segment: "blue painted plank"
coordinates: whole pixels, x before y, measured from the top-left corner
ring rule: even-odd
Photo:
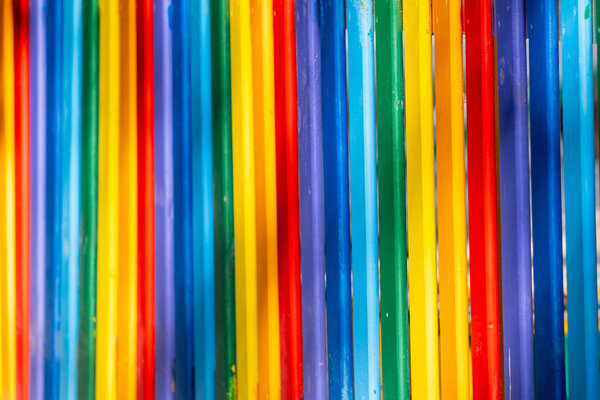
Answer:
[[[353,399],[351,268],[350,249],[348,146],[345,22],[345,5],[343,0],[322,0],[320,4],[321,48],[321,70],[323,141],[325,232],[327,325],[328,374],[328,398],[345,399]]]
[[[354,396],[359,399],[377,399],[381,396],[380,387],[379,306],[378,265],[376,149],[375,112],[374,51],[373,35],[374,27],[372,0],[350,0],[347,4],[348,47],[349,127],[350,178],[352,249],[352,271],[354,355]]]
[[[79,272],[79,252],[80,182],[81,135],[82,29],[82,0],[63,0],[63,59],[62,96],[61,135],[60,139],[62,148],[61,177],[62,197],[61,201],[62,261],[60,267],[60,291],[61,341],[60,348],[61,352],[59,386],[59,399],[72,399],[77,397],[77,382],[78,304]]]
[[[194,269],[194,329],[195,393],[196,399],[215,400],[215,297],[214,274],[213,185],[212,176],[212,107],[210,5],[210,0],[190,0],[190,19],[195,22],[190,24],[190,48],[191,76],[191,122],[192,147],[193,223],[194,251],[193,257]]]
[[[598,311],[596,265],[594,142],[592,56],[592,13],[590,0],[562,0],[560,10],[560,25],[562,44],[562,88],[563,110],[565,216],[567,269],[568,357],[567,363],[569,384],[569,399],[597,399],[600,395],[600,379],[598,345]]]
[[[529,39],[530,121],[532,212],[534,287],[535,317],[534,349],[536,397],[542,399],[566,399],[565,381],[564,317],[561,195],[560,114],[558,60],[558,26],[557,3],[551,0],[530,0],[527,4],[527,30]]]

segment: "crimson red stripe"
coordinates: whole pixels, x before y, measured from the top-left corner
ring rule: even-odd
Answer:
[[[154,229],[154,70],[153,37],[153,7],[152,0],[137,0],[137,35],[138,77],[138,208],[138,337],[138,399],[154,400],[155,396],[154,384],[155,364],[155,301],[154,286],[155,282]]]
[[[300,400],[303,395],[302,342],[302,325],[300,271],[299,202],[298,173],[298,151],[296,61],[295,17],[293,0],[274,0],[273,5],[275,92],[276,158],[277,178],[278,252],[279,293],[281,368],[282,400]]]

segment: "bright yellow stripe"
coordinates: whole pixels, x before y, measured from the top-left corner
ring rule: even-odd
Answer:
[[[117,354],[117,393],[119,399],[136,399],[137,353],[137,158],[137,106],[136,19],[136,7],[135,0],[120,0],[121,13],[120,18],[121,31],[120,42],[120,110],[119,171],[121,178],[119,182],[119,205],[120,209],[119,228],[119,264],[118,291],[119,305],[117,335],[118,339]]]
[[[276,399],[281,398],[280,368],[278,289],[277,256],[277,209],[276,186],[275,144],[274,95],[273,25],[272,0],[252,0],[251,14],[253,61],[253,77],[255,144],[256,192],[257,256],[258,268],[259,374],[259,399]]]
[[[235,260],[236,314],[237,390],[238,399],[256,399],[258,395],[258,341],[257,310],[257,273],[254,148],[252,61],[250,17],[250,0],[230,0],[230,27],[232,106],[232,143],[234,194],[234,230],[236,255]]]
[[[408,227],[409,283],[411,318],[410,322],[411,362],[411,383],[412,397],[416,399],[439,399],[439,375],[436,277],[436,243],[434,173],[433,115],[432,98],[432,69],[430,11],[430,2],[426,0],[405,0],[404,5],[405,58],[410,61],[405,64],[407,188]]]
[[[4,399],[15,399],[16,388],[15,317],[15,200],[14,140],[15,126],[13,43],[13,16],[12,1],[4,0],[0,3],[0,95],[2,99],[0,103],[0,365],[0,396]]]
[[[439,265],[440,309],[441,390],[443,399],[469,399],[469,357],[466,240],[464,145],[462,56],[461,0],[434,0],[434,23],[436,71],[435,75],[437,156]]]
[[[120,76],[119,65],[119,0],[99,0],[100,28],[99,134],[98,240],[97,285],[97,300],[96,395],[98,399],[112,400],[116,398],[117,294],[118,279],[119,211],[118,206],[119,194],[119,100]]]

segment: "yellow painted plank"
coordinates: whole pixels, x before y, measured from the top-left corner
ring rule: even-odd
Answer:
[[[98,0],[100,20],[99,135],[99,146],[98,223],[97,302],[96,399],[115,400],[117,391],[116,376],[117,316],[118,275],[119,215],[119,133],[120,129],[119,118],[120,101],[119,38],[119,0]]]
[[[240,399],[256,399],[258,395],[258,352],[257,299],[257,272],[255,186],[254,142],[252,54],[250,18],[250,0],[230,0],[230,35],[232,98],[232,145],[234,201],[235,272],[237,377],[237,394]]]
[[[137,379],[137,212],[137,109],[136,4],[136,0],[120,0],[120,20],[120,103],[119,172],[119,258],[118,289],[119,307],[117,333],[118,340],[117,353],[117,398],[122,399],[136,399]]]
[[[465,191],[462,52],[461,0],[433,0],[433,17],[435,44],[436,139],[437,171],[439,267],[441,393],[443,399],[469,399],[469,351],[466,243],[466,222]]]
[[[258,314],[259,399],[280,399],[281,395],[278,291],[277,254],[277,214],[275,148],[273,36],[273,8],[272,0],[251,0],[252,56],[255,150],[256,230],[257,246]]]
[[[405,64],[406,136],[407,184],[408,260],[409,289],[411,318],[410,317],[411,387],[412,397],[416,399],[439,399],[438,329],[437,316],[436,245],[433,122],[431,32],[430,19],[430,0],[405,0],[403,12],[405,39],[405,59],[410,61]]]
[[[15,146],[14,140],[15,126],[13,43],[13,10],[12,1],[4,0],[0,2],[0,155],[0,366],[0,396],[4,399],[15,399],[16,391],[16,349],[15,312],[15,184],[14,156]]]

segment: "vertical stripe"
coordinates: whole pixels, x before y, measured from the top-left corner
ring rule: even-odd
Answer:
[[[194,352],[193,339],[193,260],[192,221],[192,177],[191,104],[190,71],[189,0],[174,0],[171,11],[171,21],[173,32],[173,134],[174,232],[175,243],[177,248],[174,254],[175,282],[175,395],[177,399],[188,399],[193,397],[193,356]]]
[[[328,366],[328,394],[330,398],[352,399],[353,387],[352,339],[351,261],[350,254],[349,189],[346,59],[345,26],[345,9],[343,0],[320,1],[321,65],[322,77],[321,81],[322,99],[324,184],[326,274],[327,334]]]
[[[325,289],[324,219],[322,132],[321,105],[320,51],[317,2],[312,0],[302,0],[295,3],[296,23],[297,74],[298,102],[298,137],[300,228],[302,292],[303,384],[305,398],[325,399],[327,392]]]
[[[190,24],[191,50],[191,87],[192,117],[191,115],[192,140],[193,231],[194,243],[194,310],[195,392],[196,399],[215,399],[215,318],[214,255],[213,213],[212,148],[211,47],[210,24],[210,7],[209,0],[192,0],[190,12],[191,20],[198,22]]]
[[[216,398],[230,400],[235,399],[236,350],[235,331],[235,263],[233,205],[232,140],[230,50],[229,0],[211,0],[210,6],[211,48],[212,73],[211,80],[212,91],[213,161],[214,241],[215,245],[214,256],[215,303],[216,347]]]
[[[495,21],[495,39],[497,67],[498,101],[497,105],[498,123],[499,186],[501,227],[503,323],[504,349],[504,371],[506,394],[508,398],[534,398],[533,373],[533,347],[530,219],[528,126],[527,113],[527,67],[526,63],[524,2],[519,0],[495,0],[493,4]]]
[[[99,0],[100,32],[99,73],[99,151],[98,166],[99,170],[98,201],[98,270],[97,293],[97,354],[96,377],[96,399],[115,400],[117,393],[116,370],[117,351],[116,347],[117,333],[118,303],[119,207],[119,149],[120,75],[119,62],[120,32],[119,7],[118,0]]]
[[[373,1],[351,0],[347,8],[348,40],[348,68],[349,140],[350,194],[352,207],[351,220],[352,242],[352,269],[353,317],[354,383],[355,397],[361,399],[380,397],[380,385],[379,305],[377,213],[377,203],[375,93],[374,49],[373,36],[374,27],[373,12]]]
[[[30,399],[35,400],[44,400],[44,334],[45,312],[45,277],[46,243],[46,210],[45,206],[46,182],[46,31],[46,0],[37,0],[31,2],[30,18],[31,74],[30,72],[31,86],[31,238],[30,335]]]
[[[560,19],[562,46],[562,77],[564,160],[564,176],[567,279],[567,302],[569,354],[567,362],[569,385],[569,398],[596,399],[600,394],[600,370],[598,347],[598,314],[596,254],[594,150],[594,124],[592,62],[592,29],[591,0],[566,0],[561,2]]]
[[[95,394],[96,330],[96,305],[98,217],[98,129],[99,105],[99,25],[97,0],[83,0],[83,19],[82,73],[81,148],[81,228],[79,307],[78,386],[79,399],[93,399]]]
[[[532,222],[534,282],[535,316],[534,348],[535,376],[535,390],[537,398],[554,399],[566,399],[565,383],[564,314],[563,291],[563,274],[561,196],[560,112],[558,62],[558,36],[557,3],[553,1],[538,0],[527,3],[527,25],[529,41],[529,58],[531,153]]]
[[[59,389],[59,398],[70,399],[77,397],[77,349],[79,306],[78,308],[80,225],[80,176],[81,142],[81,111],[82,11],[82,0],[65,0],[63,4],[63,55],[62,99],[63,107],[61,111],[61,145],[62,149],[61,176],[62,197],[61,206],[61,242],[62,260],[60,268],[60,288],[61,346]]]
[[[137,358],[137,365],[140,371],[137,382],[138,397],[153,400],[155,396],[155,257],[154,241],[155,232],[154,209],[155,205],[154,196],[154,103],[154,99],[153,2],[149,0],[136,0],[137,60],[137,116],[138,128],[137,132],[138,206],[137,222],[138,242],[138,268],[137,283],[138,287]]]
[[[465,0],[467,127],[468,201],[469,207],[469,255],[471,299],[471,338],[473,385],[473,398],[503,399],[502,382],[502,360],[501,355],[497,244],[495,122],[492,39],[491,34],[491,8],[489,2],[476,0]]]
[[[15,307],[15,219],[14,215],[15,207],[15,178],[14,173],[15,149],[14,134],[15,130],[14,65],[13,9],[11,1],[3,1],[0,5],[0,91],[4,100],[0,106],[0,279],[0,319],[3,323],[0,329],[0,358],[2,365],[0,369],[0,394],[5,398],[14,399],[16,394]]]
[[[136,0],[119,0],[120,38],[120,49],[119,120],[119,214],[118,292],[119,306],[117,328],[117,397],[132,399],[137,397],[137,287],[138,265],[137,220],[138,193],[137,166],[137,86],[136,27]]]
[[[274,68],[276,149],[277,186],[278,256],[281,368],[281,386],[283,399],[299,399],[303,396],[302,325],[300,266],[299,190],[298,181],[298,133],[297,110],[296,58],[295,8],[293,0],[273,0]]]
[[[61,167],[63,151],[61,129],[61,113],[63,105],[62,80],[63,67],[62,66],[63,0],[48,2],[47,14],[48,18],[46,44],[48,52],[47,67],[47,114],[47,181],[46,210],[47,214],[46,235],[48,254],[46,261],[45,340],[44,351],[45,397],[50,400],[57,400],[59,395],[59,381],[61,350],[55,343],[61,343],[62,324],[60,301],[60,272],[63,263],[62,238],[61,226],[62,222]]]
[[[375,4],[377,99],[378,169],[379,195],[379,232],[381,285],[382,395],[384,399],[408,398],[410,394],[408,303],[407,269],[406,204],[406,169],[404,117],[405,110],[402,32],[402,4],[400,0],[377,0]]]
[[[259,332],[258,342],[259,362],[259,399],[279,399],[281,394],[280,361],[277,245],[277,208],[275,158],[274,62],[273,43],[273,0],[257,0],[251,8],[252,43],[253,55],[253,91],[255,142],[255,164],[257,247],[258,312]]]
[[[250,0],[231,0],[230,5],[230,24],[232,107],[232,145],[234,202],[235,246],[236,250],[235,267],[235,277],[236,317],[237,397],[245,399],[256,399],[258,395],[257,278],[256,229],[254,156],[254,142],[252,60],[250,16]]]
[[[173,399],[174,381],[173,364],[175,360],[175,325],[174,262],[174,233],[173,210],[174,203],[173,184],[173,116],[172,35],[170,19],[171,0],[161,0],[156,2],[155,13],[155,30],[154,34],[155,46],[154,63],[156,67],[155,84],[155,114],[156,136],[154,149],[155,157],[156,240],[156,296],[155,300],[156,312],[156,321],[161,321],[156,326],[155,348],[156,352],[156,384],[155,397],[159,399]]]
[[[429,1],[409,0],[404,3],[405,52],[407,58],[405,79],[406,87],[406,120],[407,192],[409,279],[411,315],[410,333],[411,350],[411,392],[413,398],[425,398],[434,399],[439,397],[438,335],[436,277],[434,163],[432,77],[430,9]]]
[[[433,4],[434,16],[435,56],[436,136],[439,258],[441,391],[443,399],[462,398],[469,398],[469,352],[466,229],[465,182],[462,59],[461,0],[435,0]]]
[[[30,8],[28,0],[15,0],[13,9],[14,17],[14,62],[15,84],[15,214],[16,262],[15,266],[16,276],[16,369],[16,394],[17,398],[29,399],[29,388],[30,364],[29,360],[30,332],[30,266],[31,260],[30,217],[31,205],[30,194],[30,73],[29,69],[30,51],[29,37],[30,17]]]

